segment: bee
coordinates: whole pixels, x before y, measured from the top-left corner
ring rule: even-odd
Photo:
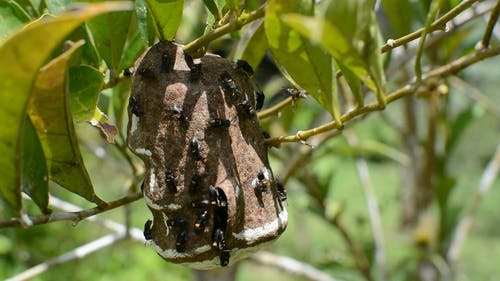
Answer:
[[[230,74],[226,71],[224,71],[220,76],[220,81],[224,89],[230,91],[232,94],[237,88],[237,87],[233,79]]]
[[[230,121],[226,119],[215,118],[211,118],[208,123],[210,127],[219,128],[228,129],[230,125]]]
[[[266,131],[262,131],[262,134],[265,139],[267,139],[271,137],[269,133]]]
[[[199,183],[200,185],[201,176],[199,173],[195,172],[192,177],[190,182],[189,189],[190,193],[196,193],[200,188]]]
[[[210,186],[210,191],[209,189],[210,195],[210,204],[217,208],[227,208],[227,198],[224,192],[220,187],[216,187]]]
[[[202,63],[197,63],[199,64],[194,64],[190,69],[190,81],[195,81],[199,80],[202,74]]]
[[[226,245],[225,246],[225,242],[224,231],[219,228],[215,228],[212,237],[212,247],[215,248],[219,250],[224,250]]]
[[[209,215],[207,210],[204,210],[203,212],[199,214],[195,222],[194,227],[194,232],[198,234],[202,232],[207,224],[209,219]]]
[[[222,250],[220,254],[220,262],[223,267],[228,265],[229,263],[230,255],[230,251],[228,250]]]
[[[256,91],[255,94],[256,105],[255,108],[257,111],[260,111],[263,107],[265,99],[265,95],[264,95],[263,91]]]
[[[257,187],[262,192],[263,192],[267,191],[267,187],[268,181],[265,177],[264,173],[260,172],[257,175],[257,179],[258,179],[256,188]]]
[[[176,106],[173,106],[171,110],[170,109],[171,115],[172,117],[177,120],[183,122],[187,122],[188,120],[189,119],[185,116],[184,115],[182,109]]]
[[[149,79],[155,79],[156,77],[155,73],[149,68],[143,68],[138,70],[137,74],[144,78]]]
[[[243,60],[237,60],[236,64],[236,68],[241,70],[247,74],[248,76],[252,76],[254,74],[254,70],[253,69],[248,62],[247,62]]]
[[[191,207],[197,209],[201,208],[205,208],[211,204],[212,203],[208,200],[204,199],[200,200],[195,200],[191,202]]]
[[[184,252],[186,248],[187,238],[187,231],[185,230],[181,230],[177,236],[175,244],[177,253],[178,252]]]
[[[166,186],[169,192],[173,193],[177,192],[177,188],[175,182],[175,177],[173,173],[170,169],[167,169],[165,173],[165,180]]]
[[[240,108],[246,112],[249,116],[255,115],[255,111],[252,106],[248,100],[245,100],[241,102],[237,104],[236,103],[237,108]]]
[[[152,238],[152,230],[151,228],[152,224],[152,220],[150,220],[148,219],[145,224],[143,232],[145,240],[151,240]]]
[[[144,112],[142,110],[139,106],[137,100],[134,96],[130,96],[129,101],[129,107],[131,108],[131,112],[136,116],[138,117],[142,116]]]
[[[162,72],[170,72],[173,68],[175,60],[169,56],[168,53],[164,53],[161,58],[161,68]]]
[[[282,202],[287,200],[287,195],[286,190],[284,186],[280,181],[276,181],[276,185],[279,199],[282,201]]]
[[[199,151],[199,144],[196,138],[194,137],[192,137],[189,141],[189,148],[191,156],[196,160],[201,160],[202,158]]]

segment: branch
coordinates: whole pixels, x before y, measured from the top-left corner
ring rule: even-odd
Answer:
[[[184,47],[184,52],[191,54],[191,55],[195,53],[201,48],[208,45],[212,41],[222,36],[231,32],[239,29],[243,26],[253,21],[263,17],[265,12],[265,3],[257,9],[247,14],[244,14],[235,20],[231,20],[227,23],[213,30],[189,43]]]
[[[119,241],[123,240],[126,237],[122,234],[115,233],[104,236],[89,243],[83,245],[55,258],[50,259],[31,268],[21,273],[6,280],[7,281],[18,281],[27,280],[46,271],[55,266],[69,261],[77,259],[81,259],[92,253],[102,249],[109,246],[113,245]]]
[[[492,12],[488,21],[487,26],[479,47],[482,48],[488,48],[493,30],[496,24],[499,17],[500,11],[500,0],[498,0]]]
[[[87,218],[119,207],[138,200],[142,197],[142,193],[134,193],[126,196],[117,200],[109,202],[105,205],[92,208],[76,212],[55,212],[50,214],[44,215],[39,216],[29,217],[33,224],[31,225],[36,225],[49,223],[57,221],[62,221],[67,220],[72,222],[77,223]],[[13,227],[21,226],[21,218],[13,218],[4,221],[0,221],[0,228]]]
[[[446,23],[471,6],[476,2],[480,0],[467,0],[462,2],[438,19],[431,24],[428,30],[430,32],[444,29]],[[387,43],[381,47],[381,52],[384,53],[392,49],[405,44],[418,38],[421,37],[424,32],[425,28],[421,28],[416,31],[397,39],[389,39]]]
[[[270,117],[278,112],[289,104],[293,102],[294,98],[292,97],[287,97],[287,98],[277,104],[258,113],[258,116],[259,120]]]
[[[368,166],[366,161],[363,157],[359,156],[356,159],[356,166],[358,174],[363,190],[365,197],[369,217],[372,230],[375,247],[375,256],[376,268],[380,273],[380,280],[386,280],[386,261],[383,230],[377,199],[374,192],[370,177]],[[350,132],[344,132],[346,138],[350,146],[358,146],[359,140],[356,135]]]
[[[496,46],[488,49],[479,51],[470,55],[464,56],[446,65],[437,68],[424,74],[421,81],[424,82],[431,78],[448,76],[457,72],[471,65],[487,58],[495,56],[500,54],[500,46]],[[275,137],[267,140],[266,142],[268,145],[278,147],[281,143],[290,142],[297,142],[305,140],[312,136],[336,129],[340,129],[340,126],[334,120],[321,126],[305,131],[298,131],[295,135]],[[377,101],[366,106],[354,109],[342,115],[341,119],[343,126],[347,122],[366,115],[371,112],[382,110],[384,108],[380,106]],[[392,92],[386,96],[387,105],[388,104],[408,95],[413,94],[418,87],[418,83],[414,82],[406,85]]]
[[[277,268],[291,274],[299,276],[312,281],[341,281],[332,277],[331,277],[320,270],[315,268],[308,264],[299,261],[289,257],[276,255],[272,253],[264,251],[259,251],[251,257],[253,261],[263,265],[270,266]]]
[[[451,264],[457,260],[468,233],[471,227],[480,204],[494,182],[500,170],[500,144],[499,144],[494,155],[483,172],[477,192],[473,200],[472,204],[457,225],[447,253],[447,261]]]

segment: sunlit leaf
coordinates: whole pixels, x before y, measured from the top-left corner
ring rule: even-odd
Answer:
[[[47,161],[50,179],[67,189],[89,200],[94,201],[96,197],[91,183],[81,157],[74,128],[70,107],[69,95],[67,91],[66,82],[68,62],[73,52],[79,48],[83,43],[83,41],[79,41],[66,52],[53,60],[41,69],[36,80],[27,111],[39,136]]]
[[[265,26],[265,31],[269,48],[278,66],[283,68],[295,82],[303,88],[331,113],[335,120],[340,124],[340,111],[338,107],[336,81],[334,78],[334,71],[332,58],[319,47],[314,45],[306,38],[291,28],[282,21],[282,15],[289,13],[310,13],[310,1],[301,1],[297,0],[293,1],[276,0],[268,2],[266,7]]]
[[[23,191],[28,194],[37,205],[43,213],[47,213],[48,199],[48,172],[45,158],[40,141],[33,125],[29,118],[27,116],[25,123],[23,134],[22,165],[22,175],[21,182]]]
[[[48,1],[42,1],[47,3],[47,8],[50,14],[58,14],[63,12],[67,9],[68,5],[73,1],[71,0],[50,0]]]
[[[96,69],[87,65],[80,65],[69,69],[69,87],[71,111],[72,112],[74,121],[90,121],[94,116],[97,109],[97,104],[99,97],[100,90],[104,84],[103,75]]]
[[[182,19],[184,0],[146,0],[147,5],[156,23],[156,27],[160,38],[166,40],[173,40],[176,34],[178,28]]]
[[[135,0],[135,8],[137,20],[138,27],[141,37],[143,41],[146,46],[150,46],[154,44],[155,40],[155,30],[154,19],[148,11],[147,6],[145,0]]]
[[[0,169],[3,175],[0,181],[0,194],[14,209],[21,210],[21,195],[20,191],[21,181],[20,169],[21,165],[20,151],[21,147],[21,134],[24,128],[25,110],[31,91],[32,84],[40,67],[52,52],[68,34],[84,21],[100,13],[122,10],[131,8],[128,3],[118,2],[110,3],[109,2],[87,5],[83,5],[55,18],[49,18],[42,21],[37,21],[27,26],[4,41],[0,48],[0,60],[2,64],[0,71],[0,101],[0,119],[9,126],[3,126],[0,132]]]
[[[237,49],[241,49],[240,54],[237,55],[237,57],[248,62],[252,67],[253,69],[257,69],[267,50],[268,45],[264,27],[263,23],[258,26],[257,30],[250,30],[251,36],[248,40],[240,40],[241,47],[239,44]]]
[[[380,105],[385,106],[385,100],[383,97],[385,90],[385,77],[383,71],[382,56],[379,50],[381,43],[381,37],[373,9],[374,0],[339,0],[337,1],[325,1],[322,12],[318,16],[313,17],[296,14],[287,15],[283,17],[285,22],[292,27],[302,35],[315,42],[319,43],[341,64],[361,79],[370,89],[376,93]]]

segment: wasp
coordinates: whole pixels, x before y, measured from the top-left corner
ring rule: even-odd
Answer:
[[[187,219],[183,217],[175,217],[175,218],[167,220],[167,225],[170,227],[178,227],[185,228],[185,227],[187,224]]]
[[[225,242],[224,231],[219,228],[215,228],[212,237],[212,247],[215,248],[219,250],[224,250],[226,245],[225,246]]]
[[[220,81],[224,89],[225,89],[232,92],[230,93],[234,93],[234,92],[237,88],[237,87],[233,79],[230,74],[226,71],[224,71],[220,76]]]
[[[195,160],[201,160],[202,158],[199,151],[199,144],[196,138],[194,137],[192,137],[189,141],[189,147],[191,155]]]
[[[194,64],[190,69],[190,81],[195,81],[199,80],[202,74],[202,63],[197,63],[199,64]]]
[[[241,108],[244,111],[249,115],[251,116],[255,115],[255,111],[252,106],[248,100],[245,100],[241,102],[237,104],[236,103],[237,108]]]
[[[182,109],[174,105],[170,111],[173,118],[179,121],[183,122],[187,122],[188,120],[188,119],[183,113]]]
[[[222,250],[219,257],[220,259],[221,266],[227,266],[229,263],[230,255],[230,251],[228,250]]]
[[[123,69],[123,76],[126,77],[131,77],[133,75],[134,69],[133,67],[130,67]]]
[[[194,232],[198,234],[202,232],[207,224],[209,219],[209,215],[207,210],[204,210],[203,212],[199,214],[195,222],[194,227]]]
[[[256,105],[255,108],[257,111],[260,111],[263,107],[265,99],[265,95],[264,95],[263,91],[256,91],[255,94]]]
[[[192,208],[198,209],[200,208],[204,208],[210,205],[212,203],[208,200],[204,199],[200,200],[195,200],[191,202],[191,203]]]
[[[152,220],[150,220],[148,219],[145,224],[144,227],[143,233],[146,240],[151,240],[152,238],[152,230],[151,228],[152,224]]]
[[[168,73],[169,72],[173,69],[174,63],[174,59],[171,57],[166,53],[164,53],[161,58],[161,70]]]
[[[129,101],[129,107],[131,108],[131,112],[136,116],[139,117],[143,115],[144,113],[140,107],[139,106],[137,100],[134,96],[130,96]]]
[[[195,193],[199,190],[200,186],[200,181],[202,176],[198,173],[197,172],[192,175],[190,183],[189,188],[190,193]]]
[[[270,138],[271,137],[269,133],[266,131],[262,131],[262,136],[266,139]]]
[[[175,182],[175,177],[173,173],[170,169],[167,169],[165,173],[165,180],[166,186],[169,192],[173,193],[177,192],[177,188]]]
[[[280,181],[276,181],[276,185],[279,199],[282,201],[282,202],[287,200],[287,195],[286,190],[284,186]]]
[[[247,62],[243,60],[237,60],[236,64],[236,68],[241,70],[247,74],[248,76],[252,76],[254,74],[254,70],[253,69],[248,62]]]
[[[208,123],[210,127],[219,128],[227,129],[230,125],[230,121],[226,119],[215,118],[211,118]]]
[[[177,253],[178,252],[184,252],[186,247],[187,239],[187,231],[185,230],[181,230],[177,236],[175,244]]]
[[[268,181],[265,177],[264,173],[260,172],[257,175],[257,179],[258,179],[256,187],[260,189],[261,192],[263,192],[267,191],[267,187]]]

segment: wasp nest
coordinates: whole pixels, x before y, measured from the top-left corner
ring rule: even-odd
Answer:
[[[152,46],[136,63],[131,96],[129,102],[129,146],[145,162],[146,172],[142,190],[153,219],[146,222],[144,232],[145,238],[165,260],[198,269],[206,269],[229,265],[253,252],[261,246],[277,238],[286,228],[287,214],[282,201],[286,198],[283,188],[274,178],[268,162],[267,150],[255,111],[255,102],[253,85],[249,77],[253,72],[250,66],[243,61],[233,62],[210,53],[196,60],[184,54],[182,48],[173,43],[165,41]]]

